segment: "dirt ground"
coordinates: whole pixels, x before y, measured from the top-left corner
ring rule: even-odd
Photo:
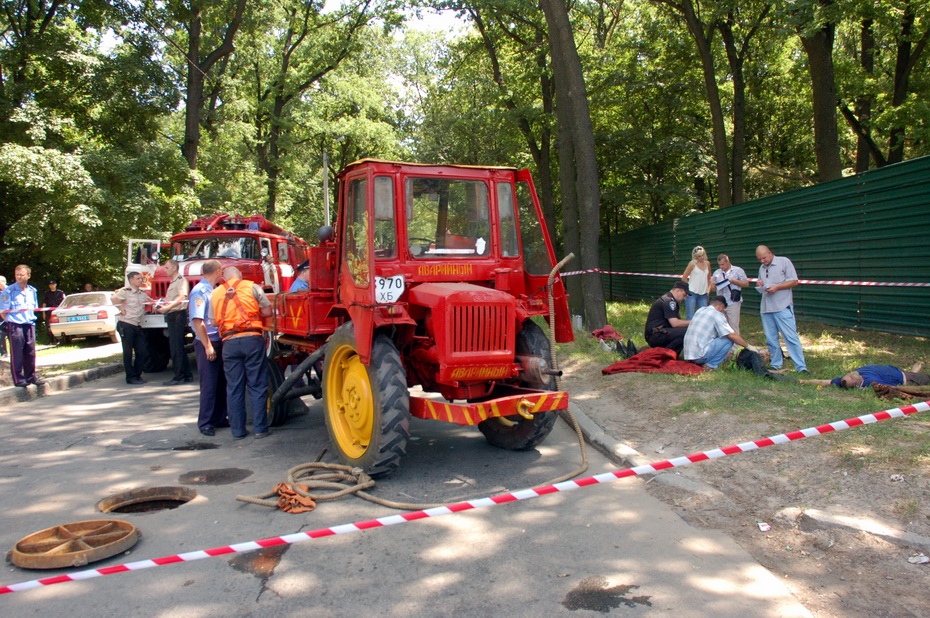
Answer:
[[[930,538],[930,478],[910,471],[860,465],[829,449],[829,436],[819,436],[688,466],[669,472],[706,483],[724,494],[713,498],[650,481],[646,486],[652,494],[674,507],[682,518],[695,526],[717,529],[730,535],[765,567],[784,578],[798,600],[816,616],[930,616],[930,565],[911,564],[907,559],[923,551],[917,547],[894,544],[872,534],[843,528],[821,529],[807,524],[805,519],[780,512],[784,509],[815,509],[837,515],[865,519],[902,531]],[[659,380],[639,374],[600,375],[600,367],[574,362],[564,363],[565,377],[562,384],[582,410],[611,436],[631,446],[654,462],[800,429],[746,421],[733,412],[700,410],[671,416],[669,411],[695,392],[682,388],[680,382]],[[876,399],[876,412],[892,406]],[[761,532],[758,522],[771,524],[771,531]]]

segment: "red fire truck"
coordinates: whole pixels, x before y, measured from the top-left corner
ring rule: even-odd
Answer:
[[[545,319],[555,342],[573,340],[564,286],[554,270],[555,256],[529,171],[502,167],[437,166],[362,159],[339,173],[338,212],[335,228],[321,228],[319,244],[310,248],[310,290],[274,295],[275,313],[266,323],[275,340],[270,353],[274,394],[269,404],[273,425],[285,421],[289,402],[302,395],[322,396],[329,439],[340,459],[377,477],[394,471],[405,453],[411,417],[478,426],[491,444],[513,450],[533,449],[549,435],[559,410],[567,408],[568,394],[554,390],[556,371],[552,368],[551,341],[537,321]],[[425,393],[414,397],[407,388],[419,385]]]
[[[296,275],[295,268],[309,257],[309,247],[306,242],[259,215],[248,216],[224,214],[217,214],[196,219],[187,226],[184,232],[173,235],[169,242],[168,255],[179,262],[180,271],[192,287],[200,281],[204,262],[215,258],[225,266],[236,266],[242,273],[244,279],[254,281],[270,293],[288,290]],[[164,298],[170,281],[164,267],[158,265],[162,241],[147,239],[131,239],[129,245],[126,272],[142,272],[145,278],[144,287],[155,301]],[[145,315],[142,326],[148,333],[150,363],[147,371],[157,372],[164,370],[170,358],[166,337],[167,327],[164,315],[157,312],[153,310]]]

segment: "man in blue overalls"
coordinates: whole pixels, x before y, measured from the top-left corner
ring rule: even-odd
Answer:
[[[18,265],[15,270],[16,283],[5,288],[0,294],[0,315],[3,319],[3,327],[10,341],[11,370],[15,386],[24,388],[30,384],[40,385],[45,383],[35,375],[35,311],[38,307],[37,289],[27,284],[32,272],[28,265]]]

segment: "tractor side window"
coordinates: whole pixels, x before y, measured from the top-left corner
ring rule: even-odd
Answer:
[[[370,277],[367,252],[368,242],[366,201],[367,195],[367,178],[358,178],[351,181],[347,187],[346,204],[346,218],[344,234],[345,242],[344,259],[348,269],[356,285],[360,287],[368,287]]]
[[[515,217],[513,186],[509,183],[497,183],[497,190],[498,212],[500,223],[501,252],[503,257],[515,257],[519,255],[519,249]]]
[[[407,178],[405,188],[408,219],[407,223],[409,251],[416,258],[464,258],[488,255],[490,250],[489,203],[488,187],[484,182],[441,178]]]
[[[548,275],[552,269],[540,222],[532,199],[529,187],[526,182],[518,182],[517,187],[518,210],[520,221],[521,235],[524,258],[524,268],[530,275]]]
[[[375,259],[396,258],[396,228],[394,212],[394,194],[392,177],[375,177],[375,199],[374,208],[375,212],[374,243]]]

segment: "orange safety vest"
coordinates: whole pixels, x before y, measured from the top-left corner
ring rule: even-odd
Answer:
[[[214,312],[214,318],[221,336],[224,341],[231,338],[244,335],[262,334],[263,330],[259,304],[252,292],[252,281],[233,280],[217,288],[211,295],[211,302]]]

